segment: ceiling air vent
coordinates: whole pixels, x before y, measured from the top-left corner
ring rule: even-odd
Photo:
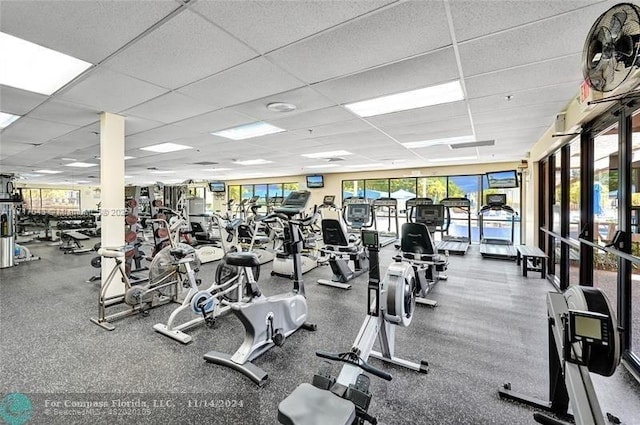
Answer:
[[[468,148],[486,146],[494,146],[495,144],[495,140],[485,140],[483,141],[479,141],[451,144],[449,145],[450,149],[457,149]]]
[[[218,164],[218,162],[205,161],[202,161],[193,163],[194,165],[198,165],[205,166]]]
[[[334,162],[343,161],[346,159],[339,157],[335,157],[331,158],[328,158],[327,161],[330,162]]]

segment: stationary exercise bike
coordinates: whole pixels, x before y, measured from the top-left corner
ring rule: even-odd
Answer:
[[[231,252],[226,254],[224,260],[227,264],[239,267],[241,278],[246,277],[247,292],[251,295],[250,300],[231,304],[231,311],[238,317],[245,329],[245,337],[243,343],[233,355],[215,351],[210,351],[203,356],[206,361],[232,368],[244,374],[261,387],[266,383],[268,376],[266,372],[250,362],[274,346],[282,346],[286,338],[301,328],[312,331],[316,330],[316,325],[306,322],[308,311],[302,278],[301,261],[302,239],[298,221],[290,217],[299,213],[299,209],[281,207],[275,209],[275,214],[282,214],[283,220],[287,220],[291,237],[291,246],[294,273],[293,292],[267,297],[262,294],[253,275],[252,268],[259,266],[259,260],[256,254],[251,252]],[[292,192],[287,199],[295,201],[299,196],[306,196],[297,192]],[[202,299],[201,304],[209,301]]]
[[[392,376],[386,372],[370,365],[367,360],[372,357],[422,373],[428,373],[428,362],[422,361],[418,364],[394,356],[395,343],[394,339],[396,326],[405,327],[409,325],[413,316],[415,305],[415,278],[412,265],[400,262],[392,264],[388,269],[383,280],[380,279],[378,251],[380,246],[377,231],[362,230],[362,239],[369,252],[370,263],[367,314],[354,343],[349,352],[339,353],[315,352],[320,357],[346,363],[342,368],[337,378],[331,376],[330,370],[324,369],[314,376],[312,384],[304,383],[299,386],[285,399],[278,405],[278,421],[286,425],[341,425],[362,424],[365,420],[375,425],[378,421],[367,412],[372,396],[369,390],[370,377],[360,372],[363,370],[386,380],[391,380]],[[377,340],[380,346],[380,351],[373,351],[373,346]]]
[[[180,306],[172,312],[166,324],[158,323],[154,326],[154,330],[184,344],[191,342],[192,338],[186,331],[204,323],[212,328],[216,318],[230,311],[232,303],[241,301],[247,297],[252,296],[247,291],[245,274],[239,274],[238,267],[228,264],[223,260],[216,269],[216,277],[213,283],[205,289],[199,289],[199,283],[191,269],[187,269],[187,276],[189,284],[189,289]],[[241,218],[226,222],[220,217],[216,217],[220,227],[222,248],[225,253],[241,252],[242,248],[238,241],[238,229],[242,222]],[[191,313],[192,318],[178,325],[178,319],[188,313]],[[255,267],[251,270],[255,277],[259,277],[259,267]]]
[[[194,251],[190,246],[183,244],[176,244],[172,243],[158,252],[149,266],[149,282],[144,285],[132,285],[127,275],[124,261],[125,253],[121,251],[102,248],[98,249],[98,254],[102,257],[115,259],[115,265],[103,283],[100,291],[98,316],[89,320],[107,330],[114,330],[115,328],[111,322],[140,313],[147,316],[149,309],[177,301],[183,290],[183,276],[188,274],[193,262],[195,270],[199,265],[194,253],[192,258],[185,253]],[[109,289],[119,274],[124,285],[124,294],[110,295]],[[123,304],[127,305],[126,309],[107,315],[107,308]],[[168,223],[162,219],[167,227]]]
[[[324,247],[320,250],[329,256],[329,264],[332,270],[333,275],[331,280],[321,279],[317,281],[320,285],[330,286],[342,289],[350,289],[351,285],[348,282],[368,271],[369,266],[367,253],[362,244],[361,240],[358,236],[348,234],[346,225],[338,211],[325,210],[321,224]],[[350,268],[349,264],[350,260],[354,265],[354,269]]]
[[[549,344],[549,401],[541,400],[512,391],[510,382],[506,384],[498,391],[501,398],[515,401],[554,413],[555,418],[539,412],[534,414],[534,419],[537,423],[552,425],[566,425],[571,421],[578,425],[604,425],[608,422],[621,423],[619,419],[609,413],[605,415],[601,408],[590,377],[590,372],[605,376],[612,376],[620,362],[621,342],[615,314],[607,297],[601,289],[581,286],[572,286],[562,294],[554,292],[547,293]],[[569,405],[573,414],[568,414]]]

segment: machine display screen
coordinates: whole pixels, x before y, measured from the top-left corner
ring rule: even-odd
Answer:
[[[371,231],[363,230],[361,234],[362,242],[362,244],[366,247],[378,247],[379,243],[378,242],[378,233],[375,231]]]
[[[359,217],[357,218],[365,217],[366,213],[366,207],[362,206],[362,207],[353,206],[351,209],[351,215],[354,217]]]
[[[575,315],[573,317],[575,324],[575,335],[579,337],[589,338],[596,340],[602,340],[601,327],[601,321],[597,318]]]
[[[223,182],[210,182],[209,185],[209,190],[212,192],[225,192],[225,183]]]
[[[486,197],[486,203],[489,205],[506,205],[507,200],[506,198],[506,194],[487,194]]]
[[[432,205],[418,205],[416,212],[416,222],[421,223],[440,224],[444,222],[444,209],[443,205],[437,204]]]
[[[510,170],[508,171],[494,172],[490,172],[486,173],[489,188],[514,188],[518,187],[518,178],[516,170]]]
[[[333,204],[335,200],[335,195],[325,195],[323,201],[324,204]]]

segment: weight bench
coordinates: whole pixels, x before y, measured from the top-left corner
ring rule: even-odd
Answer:
[[[530,271],[540,272],[543,279],[546,278],[546,272],[548,256],[539,248],[525,245],[519,245],[517,248],[517,255],[516,262],[519,267],[522,261],[522,273],[524,277],[527,277],[527,272]]]
[[[84,248],[80,241],[90,239],[90,237],[79,232],[71,230],[66,231],[61,231],[61,237],[62,243],[59,248],[64,251],[64,254],[72,253],[73,254],[85,253],[94,250],[90,248]]]

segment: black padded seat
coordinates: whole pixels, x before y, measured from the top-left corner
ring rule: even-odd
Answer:
[[[303,383],[296,388],[287,398],[280,402],[278,409],[278,419],[282,424],[289,425],[336,425],[340,424],[351,425],[356,416],[355,407],[353,403],[338,396],[327,390],[323,390],[307,383]]]
[[[191,247],[188,248],[180,246],[182,247],[178,247],[172,248],[170,250],[170,254],[176,258],[179,259],[185,258],[187,256],[195,252],[195,249]]]
[[[260,266],[259,260],[256,254],[252,252],[231,252],[224,255],[224,260],[228,265],[232,265],[242,267],[253,267]]]

